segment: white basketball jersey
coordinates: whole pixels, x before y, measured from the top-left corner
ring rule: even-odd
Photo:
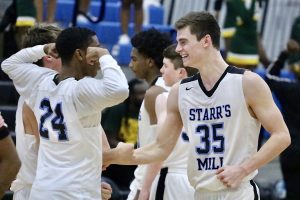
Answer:
[[[156,128],[157,124],[150,124],[150,120],[149,115],[146,109],[145,108],[144,101],[143,101],[140,109],[138,121],[138,141],[139,147],[145,146],[145,145],[150,143],[155,139],[156,133]],[[135,177],[135,181],[136,180],[138,184],[138,188],[141,189],[142,184],[142,180],[146,169],[146,165],[138,165],[134,173]],[[159,86],[163,88],[168,92],[170,88],[165,85],[162,77],[158,77],[155,83],[156,86]]]
[[[17,152],[22,164],[20,169],[17,175],[16,180],[13,181],[10,189],[15,192],[25,187],[31,187],[33,183],[36,173],[37,162],[38,152],[38,144],[34,135],[29,134],[25,134],[23,122],[22,109],[23,111],[24,97],[20,96],[16,113],[16,125],[15,129],[16,137],[16,146]]]
[[[79,189],[85,192],[90,192],[95,197],[100,196],[100,191],[95,194],[96,188],[100,189],[99,185],[101,177],[102,149],[100,121],[100,113],[96,112],[85,118],[91,120],[89,125],[82,122],[77,112],[76,105],[73,96],[77,86],[77,82],[73,77],[61,82],[57,86],[52,80],[52,78],[46,78],[40,85],[36,97],[36,102],[33,109],[39,124],[40,136],[41,134],[38,162],[38,169],[35,181],[33,187],[40,190],[60,190],[63,188],[66,190],[74,190]]]
[[[213,88],[209,91],[206,90],[199,74],[182,81],[179,87],[178,102],[179,109],[183,124],[188,134],[190,142],[188,165],[188,172],[189,180],[195,189],[205,189],[215,191],[224,189],[225,187],[217,178],[215,174],[216,170],[220,167],[228,165],[237,165],[242,163],[256,152],[260,127],[260,123],[250,115],[244,96],[242,82],[244,70],[229,66],[225,71]],[[245,178],[244,181],[252,179],[257,174],[257,170]]]

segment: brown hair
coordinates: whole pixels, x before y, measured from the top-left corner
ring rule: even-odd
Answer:
[[[197,38],[198,41],[206,35],[210,35],[214,47],[218,49],[220,48],[220,28],[214,16],[208,12],[204,11],[200,12],[191,12],[179,19],[175,24],[176,29],[178,30],[184,28],[188,26],[190,29],[191,34],[195,34]]]
[[[179,53],[176,52],[176,44],[173,44],[164,49],[163,54],[164,57],[170,59],[173,64],[175,69],[181,68],[185,68],[185,69],[187,72],[188,76],[191,76],[197,73],[198,73],[198,69],[190,67],[185,67],[183,64],[182,58]]]
[[[22,47],[25,48],[32,47],[38,45],[43,45],[49,43],[55,43],[58,36],[62,30],[61,28],[52,24],[38,24],[40,25],[36,25],[28,30],[27,33],[24,38],[23,41]],[[36,64],[40,66],[43,66],[42,58],[35,63]]]

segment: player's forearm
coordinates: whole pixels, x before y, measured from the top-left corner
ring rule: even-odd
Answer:
[[[35,62],[40,59],[47,54],[43,51],[43,45],[39,45],[31,48],[27,48],[20,51],[15,54],[14,54],[2,62],[1,66],[2,70],[6,73],[13,79],[14,76],[18,75],[20,69],[17,68],[24,68],[24,64],[28,63],[27,64]]]
[[[106,95],[112,97],[112,101],[116,101],[116,103],[120,103],[121,102],[127,98],[129,93],[127,80],[124,73],[123,72],[120,67],[114,59],[109,55],[103,55],[99,60],[101,68],[103,75],[103,81],[104,91],[106,91]]]
[[[152,163],[147,165],[146,172],[144,176],[143,181],[142,190],[146,190],[146,191],[150,192],[151,187],[154,180],[156,176],[159,172],[161,168],[163,163],[161,162],[155,162],[157,163]]]
[[[254,154],[251,158],[247,160],[240,166],[244,168],[245,172],[246,171],[247,175],[254,171],[254,170],[258,169],[266,164],[272,160],[288,147],[291,142],[290,135],[289,137],[289,133],[286,129],[286,131],[275,133],[272,134],[268,140],[261,148],[258,152]]]

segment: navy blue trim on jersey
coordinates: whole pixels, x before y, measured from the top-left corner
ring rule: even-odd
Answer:
[[[155,200],[163,200],[165,187],[165,182],[166,176],[168,172],[168,168],[166,167],[167,168],[162,168],[160,172],[160,176],[158,180],[157,188],[155,198]]]
[[[199,79],[199,73],[196,74],[187,78],[182,79],[180,83],[180,84],[184,84],[185,83],[194,81]]]
[[[232,66],[228,66],[223,73],[219,79],[215,84],[212,89],[208,91],[205,87],[201,78],[201,77],[200,73],[198,73],[193,76],[183,79],[180,84],[184,84],[185,83],[194,81],[198,80],[199,85],[203,92],[209,97],[211,97],[224,77],[225,77],[227,73],[236,74],[245,74],[243,73],[247,70],[240,68],[239,68]]]
[[[154,86],[160,76],[157,76],[150,84],[150,86]]]
[[[246,69],[234,67],[235,66],[228,66],[228,70],[227,73],[236,74],[244,74],[246,70]]]
[[[53,81],[57,86],[59,83],[59,79],[58,81],[59,74],[56,74],[53,79]]]
[[[254,200],[259,200],[258,193],[255,182],[252,180],[250,180],[250,184],[253,186],[254,196]]]
[[[230,69],[231,71],[232,66],[228,66],[223,73],[219,79],[215,84],[212,89],[208,91],[205,87],[201,78],[201,74],[199,77],[198,82],[203,92],[209,97],[211,97],[214,93],[216,90],[218,86],[225,76]]]

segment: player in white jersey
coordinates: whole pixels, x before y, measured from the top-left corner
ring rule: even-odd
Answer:
[[[24,98],[20,96],[17,109],[16,116],[16,126],[15,130],[16,134],[16,146],[18,154],[22,163],[22,165],[18,173],[16,178],[13,182],[10,189],[14,192],[13,197],[14,200],[24,200],[29,199],[31,189],[35,176],[37,167],[37,163],[39,140],[39,136],[37,123],[34,115],[31,109],[24,102]],[[37,25],[28,30],[23,41],[23,48],[31,47],[36,45],[48,43],[55,42],[58,35],[62,30],[58,27],[52,25],[42,24],[41,25]],[[35,63],[41,67],[44,67],[52,69],[56,71],[60,71],[61,67],[61,60],[47,55],[40,60]],[[109,184],[105,183],[101,183],[101,189],[102,199],[108,199],[111,194],[111,188]],[[105,145],[107,150],[109,147],[104,131],[102,137],[103,151]]]
[[[163,92],[168,90],[160,76],[160,67],[162,66],[162,62],[163,58],[162,53],[165,48],[171,44],[171,40],[170,37],[154,29],[150,29],[136,34],[131,40],[132,45],[133,47],[131,53],[131,60],[129,65],[132,70],[138,78],[145,79],[150,86],[147,90],[143,101],[140,110],[138,122],[139,131],[138,132],[138,145],[143,146],[151,141],[155,138],[155,134],[157,125],[157,120],[155,110],[155,105],[156,97]],[[130,193],[127,199],[130,200],[137,199],[142,186],[142,182],[145,171],[145,165],[139,165],[134,172],[135,178],[130,186]]]
[[[101,109],[122,102],[128,95],[128,87],[126,78],[114,59],[109,54],[107,50],[99,47],[99,42],[94,32],[84,28],[68,28],[59,35],[55,44],[41,45],[30,48],[24,49],[9,58],[2,63],[2,68],[14,82],[16,88],[29,106],[34,112],[38,122],[41,139],[39,148],[37,172],[29,199],[39,199],[43,196],[47,196],[53,199],[101,199],[100,186],[102,162],[101,134],[102,130],[100,125]],[[32,63],[42,58],[47,54],[57,56],[57,52],[62,59],[62,69],[59,74],[52,70],[39,67]],[[93,78],[100,67],[104,77],[99,80]]]
[[[187,174],[187,167],[188,143],[189,139],[185,131],[183,130],[172,152],[164,162],[159,162],[148,165],[144,178],[143,185],[139,200],[145,199],[162,200],[175,200],[188,199],[192,200],[194,195],[194,190],[188,181]],[[199,71],[194,68],[184,67],[183,65],[181,56],[175,51],[176,45],[174,44],[166,48],[163,52],[164,59],[163,60],[163,64],[160,70],[162,74],[165,84],[170,87],[182,79],[195,74]],[[158,127],[161,126],[165,119],[166,115],[166,106],[168,93],[166,92],[158,95],[155,106],[158,122],[157,121]],[[160,171],[160,175],[156,174]]]
[[[16,135],[16,148],[22,164],[16,178],[11,185],[11,189],[14,193],[13,200],[25,200],[29,199],[31,189],[35,176],[36,172],[38,152],[39,140],[39,134],[38,129],[37,122],[31,109],[24,102],[24,98],[20,96],[17,109],[16,116],[16,125],[15,129]],[[40,44],[44,44],[48,43],[55,42],[58,35],[61,31],[61,29],[55,26],[49,25],[42,25],[31,28],[26,35],[23,41],[23,48],[30,47]],[[59,71],[61,67],[60,59],[57,59],[50,56],[45,56],[40,60],[36,62],[37,65]]]
[[[219,51],[220,35],[220,28],[214,17],[209,12],[192,12],[178,20],[175,24],[177,31],[177,45],[176,50],[182,57],[184,66],[190,66],[198,69],[200,73],[173,86],[168,97],[167,108],[167,116],[163,126],[159,129],[158,136],[155,142],[136,150],[133,156],[123,157],[107,157],[107,162],[128,164],[147,163],[165,159],[175,145],[183,126],[187,132],[190,140],[188,163],[188,173],[189,181],[195,189],[195,199],[222,200],[242,199],[247,200],[259,199],[258,189],[251,179],[255,176],[257,169],[264,165],[280,154],[291,142],[288,130],[280,112],[273,100],[269,89],[264,81],[256,74],[250,71],[245,71],[228,65],[223,59]],[[256,152],[260,122],[271,135],[265,144]]]

